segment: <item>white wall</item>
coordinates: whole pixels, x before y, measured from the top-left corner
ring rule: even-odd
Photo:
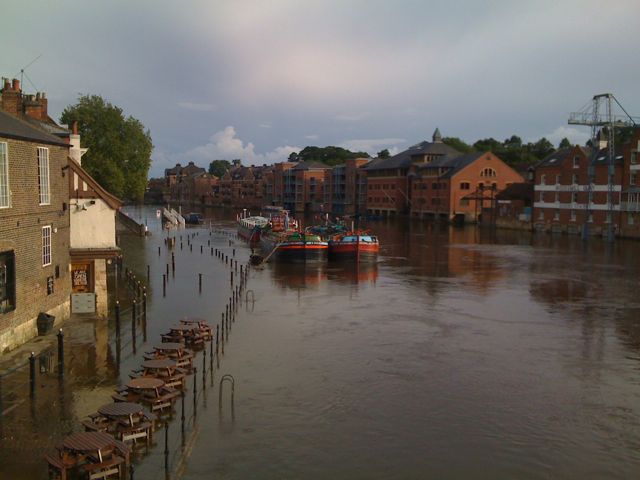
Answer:
[[[116,241],[115,234],[116,228],[115,224],[116,212],[101,199],[89,200],[91,199],[70,199],[70,244],[71,248],[109,248],[116,247]],[[81,207],[86,206],[86,211]],[[90,204],[93,200],[95,204]]]

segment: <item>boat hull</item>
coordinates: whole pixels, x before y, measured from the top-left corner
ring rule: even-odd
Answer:
[[[326,260],[328,253],[328,246],[327,242],[280,241],[278,239],[267,236],[262,236],[260,243],[262,248],[267,255],[275,249],[272,258],[278,261],[322,261]]]
[[[367,236],[358,240],[353,235],[345,238],[329,240],[329,257],[333,259],[367,261],[376,259],[379,251],[379,243],[371,237]]]

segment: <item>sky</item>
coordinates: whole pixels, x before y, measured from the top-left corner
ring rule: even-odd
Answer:
[[[98,94],[147,126],[155,143],[150,177],[162,176],[164,168],[190,161],[205,167],[211,160],[240,158],[247,165],[279,162],[308,145],[335,145],[374,154],[387,147],[393,154],[430,137],[437,126],[444,136],[459,137],[468,142],[487,137],[503,140],[515,133],[528,142],[544,137],[556,144],[564,137],[581,144],[589,137],[589,128],[567,125],[568,114],[587,105],[595,94],[612,92],[629,113],[640,116],[638,85],[640,66],[636,43],[640,13],[639,0],[530,0],[388,0],[185,0],[177,1],[151,0],[27,0],[3,5],[0,20],[0,76],[14,78],[24,69],[23,92],[47,92],[50,115],[55,119],[82,94]]]

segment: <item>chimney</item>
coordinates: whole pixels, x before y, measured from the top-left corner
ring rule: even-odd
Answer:
[[[2,110],[14,116],[18,116],[22,114],[22,96],[20,90],[20,83],[17,79],[13,79],[10,85],[9,79],[5,79],[4,86],[2,93],[2,100],[1,104]]]
[[[86,148],[81,148],[81,137],[78,133],[78,126],[77,121],[73,121],[72,132],[69,136],[69,156],[76,162],[80,165],[82,161],[81,159],[88,149]]]
[[[23,95],[24,102],[23,106],[24,110],[24,114],[30,117],[41,121],[45,121],[48,119],[47,106],[47,101],[46,96],[43,92],[39,92],[35,95],[30,94],[28,95]]]

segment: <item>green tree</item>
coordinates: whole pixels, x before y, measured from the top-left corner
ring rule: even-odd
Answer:
[[[553,144],[544,137],[543,137],[531,146],[531,152],[536,158],[540,159],[544,158],[555,150]]]
[[[390,157],[390,153],[388,149],[384,149],[377,153],[377,157],[381,159],[385,159]]]
[[[346,160],[352,158],[369,158],[369,154],[365,152],[353,152],[342,147],[330,146],[325,147],[307,146],[297,154],[294,156],[293,154],[289,156],[290,161],[312,161],[324,163],[329,166],[333,166],[345,163]]]
[[[208,173],[220,178],[224,175],[226,171],[230,170],[232,164],[227,160],[213,160],[210,164],[208,169]]]
[[[151,162],[151,154],[153,146],[149,130],[138,120],[131,116],[125,117],[122,110],[97,95],[80,95],[77,104],[65,107],[59,120],[69,125],[77,121],[83,147],[88,148],[88,152],[83,156],[83,167],[109,192],[121,198],[138,201],[142,200],[147,183],[147,177]]]
[[[443,137],[442,142],[454,148],[462,153],[468,153],[473,151],[473,147],[469,145],[458,137]]]
[[[486,139],[477,140],[473,145],[473,149],[484,152],[489,151],[496,153],[502,150],[502,144],[497,140],[493,138],[484,138]]]
[[[572,145],[570,141],[565,136],[560,142],[558,146],[559,149],[568,148],[570,148]]]

